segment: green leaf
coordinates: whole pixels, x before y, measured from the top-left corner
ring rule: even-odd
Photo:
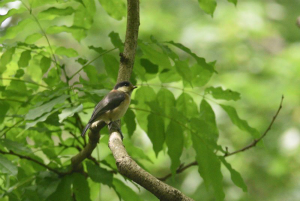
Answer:
[[[101,183],[107,185],[111,187],[112,185],[113,178],[113,174],[107,170],[96,165],[89,161],[87,161],[86,164],[88,173],[90,177],[94,182]]]
[[[216,99],[230,100],[234,100],[235,101],[240,99],[240,93],[236,92],[233,91],[229,89],[225,90],[222,89],[222,87],[210,87],[206,89],[205,92],[208,93],[212,94],[212,96]]]
[[[183,61],[177,60],[179,61],[175,61],[175,66],[178,73],[184,80],[190,83],[191,83],[192,78],[193,80],[193,75],[191,69],[189,68],[188,61]]]
[[[10,63],[15,52],[15,47],[13,47],[8,49],[2,54],[0,62],[0,73],[3,73],[6,69],[6,65]]]
[[[124,50],[124,45],[121,39],[120,38],[119,34],[114,32],[111,32],[109,35],[111,41],[114,46],[114,47],[118,48],[120,52],[123,52]]]
[[[207,132],[206,135],[210,136],[207,138],[214,139],[215,141],[217,140],[219,135],[217,126],[216,122],[216,118],[214,112],[212,108],[209,104],[205,99],[203,99],[200,105],[200,120],[202,120],[204,121],[206,125],[204,128],[199,126],[199,129]]]
[[[43,78],[43,79],[47,85],[51,86],[52,87],[56,85],[60,82],[60,77],[58,76],[58,72],[57,72],[58,70],[54,67],[50,69],[46,75],[48,76]]]
[[[208,83],[213,74],[214,73],[210,71],[203,67],[197,63],[190,68],[192,72],[193,76],[192,82],[193,86],[200,87],[201,87]]]
[[[204,58],[198,56],[190,50],[190,49],[179,43],[176,43],[172,41],[168,41],[170,42],[166,42],[173,45],[178,48],[182,50],[193,57],[201,67],[206,69],[207,70],[211,72],[215,72],[215,71],[212,65],[211,64],[206,62]]]
[[[172,111],[174,110],[175,104],[175,98],[172,92],[169,90],[165,88],[161,88],[158,92],[157,95],[156,100],[157,98],[157,103],[159,104],[159,108],[163,111],[163,114],[169,117],[172,117]]]
[[[236,7],[237,3],[237,0],[228,0],[228,2],[230,2],[234,4]]]
[[[135,146],[132,146],[132,144],[131,140],[127,140],[125,137],[123,141],[125,148],[126,146],[126,150],[131,157],[135,159],[143,159],[148,161],[152,163],[153,163],[152,161],[144,150]]]
[[[37,186],[37,188],[36,192],[39,197],[41,200],[45,200],[52,194],[56,191],[60,181],[57,177],[57,175],[53,175],[53,173],[48,172],[44,171],[46,172],[39,172],[36,180]]]
[[[10,105],[6,102],[1,100],[0,103],[0,124],[4,121],[6,113],[7,113],[10,107]]]
[[[198,163],[198,170],[205,183],[206,187],[211,186],[213,187],[215,193],[216,201],[220,201],[224,200],[225,195],[224,193],[223,186],[222,182],[223,178],[221,171],[221,165],[219,159],[211,148],[206,144],[205,140],[196,134],[192,134],[192,138],[194,150],[196,151],[196,160]]]
[[[31,18],[27,18],[23,20],[18,23],[17,25],[9,27],[9,29],[8,27],[4,36],[1,36],[0,41],[0,43],[4,43],[2,42],[7,39],[12,39],[16,37],[17,35],[23,31],[28,27],[33,26],[30,24],[34,22],[33,21]]]
[[[215,0],[198,0],[199,4],[199,5],[203,11],[204,11],[212,16],[213,16],[213,14],[215,10],[217,4]]]
[[[113,18],[117,20],[121,20],[122,18],[126,16],[126,6],[123,0],[108,0],[110,1],[104,0],[99,0],[99,1],[101,5],[107,13],[109,15]]]
[[[38,40],[43,37],[43,35],[39,33],[34,33],[34,34],[27,36],[25,40],[25,43],[32,44],[33,44]]]
[[[251,134],[254,138],[258,138],[260,135],[258,131],[254,128],[250,127],[246,120],[244,120],[240,119],[235,109],[236,108],[234,108],[230,106],[220,104],[221,107],[223,108],[230,118],[233,124],[234,124],[239,128],[242,130],[247,132]]]
[[[180,164],[180,157],[182,153],[183,149],[184,141],[183,131],[182,128],[177,122],[171,121],[167,129],[166,134],[166,143],[168,147],[168,155],[170,156],[171,160],[171,171],[174,176],[176,173],[176,171]]]
[[[52,8],[48,8],[48,9],[41,12],[37,15],[38,19],[41,20],[52,20],[57,17],[61,16],[65,16],[70,15],[74,13],[74,9],[72,7],[60,8],[50,7]]]
[[[198,111],[197,106],[192,97],[188,94],[183,92],[178,98],[176,102],[176,109],[183,114],[185,118],[189,118],[189,119],[198,114]]]
[[[107,50],[105,50],[101,47],[88,46],[88,48],[93,50],[100,54],[102,54]]]
[[[16,165],[14,165],[11,161],[4,157],[5,156],[0,155],[0,172],[2,173],[6,173],[10,175],[16,175],[18,173],[18,169]]]
[[[2,139],[0,142],[1,145],[7,148],[7,149],[20,154],[31,154],[32,152],[29,148],[18,142],[9,140],[7,139]]]
[[[25,120],[33,120],[42,115],[51,111],[55,105],[56,106],[58,104],[64,103],[64,102],[68,97],[69,96],[64,94],[40,106],[34,108],[30,110],[29,111],[26,115],[25,118]]]
[[[131,137],[136,129],[135,115],[133,111],[130,109],[129,108],[123,118],[127,128],[129,137]]]
[[[83,106],[81,103],[79,106],[75,106],[70,108],[66,108],[63,110],[62,110],[61,114],[57,115],[59,116],[59,123],[63,123],[61,122],[68,117],[70,117],[74,115],[74,114],[79,112],[82,111],[83,107]]]
[[[26,50],[22,52],[20,58],[18,62],[18,66],[21,67],[27,67],[31,58],[31,52],[30,50]]]
[[[230,171],[231,177],[232,180],[235,185],[239,187],[245,192],[247,192],[247,187],[243,179],[240,174],[240,173],[233,169],[231,165],[226,161],[224,157],[219,157],[219,158],[226,168]]]
[[[113,180],[113,184],[117,193],[121,195],[122,200],[127,201],[142,201],[142,200],[131,188],[126,185],[121,181],[118,179],[114,178]]]
[[[25,73],[23,69],[18,69],[15,75],[16,78],[18,78],[22,77]]]
[[[85,0],[80,1],[84,4],[80,4],[76,9],[73,22],[73,26],[77,27],[81,27],[87,30],[91,28],[96,10],[96,8],[95,1]]]
[[[73,191],[75,195],[77,201],[90,201],[90,189],[88,183],[86,179],[83,175],[78,173],[74,173],[73,175],[72,173],[73,181]]]
[[[155,115],[151,113],[148,117],[148,129],[147,134],[151,141],[153,145],[153,148],[155,152],[156,156],[158,156],[158,153],[162,150],[164,141],[165,141],[165,135],[164,124],[164,120],[161,116]]]
[[[0,15],[0,26],[2,25],[3,21],[12,16],[16,14],[22,13],[27,10],[23,7],[19,7],[21,8],[15,9],[14,8],[9,10],[5,15]]]
[[[63,32],[71,33],[74,38],[78,41],[79,41],[84,38],[86,37],[86,33],[85,30],[79,27],[75,27],[73,26],[69,27],[65,26],[53,26],[49,27],[46,31],[46,33],[51,34],[55,34]]]
[[[167,83],[179,81],[181,80],[181,78],[179,74],[174,71],[176,70],[171,69],[173,70],[169,69],[165,69],[161,71],[159,75],[159,78],[162,83]]]
[[[42,71],[42,74],[45,74],[47,72],[51,65],[51,59],[47,57],[43,56],[40,62],[40,66]]]
[[[146,72],[146,73],[153,74],[157,74],[158,72],[158,66],[154,64],[150,61],[147,59],[141,59],[140,62],[141,66],[143,66],[145,68]]]
[[[71,48],[60,47],[55,50],[55,54],[60,55],[66,56],[69,57],[77,57],[78,55],[77,51]]]
[[[72,181],[72,175],[66,175],[61,179],[59,184],[55,192],[49,197],[48,197],[47,201],[59,200],[66,201],[71,201],[72,195],[71,187]]]
[[[113,56],[108,54],[104,54],[106,55],[103,55],[103,60],[105,65],[105,69],[109,77],[110,77],[114,80],[116,81],[117,79],[119,67],[119,61]]]

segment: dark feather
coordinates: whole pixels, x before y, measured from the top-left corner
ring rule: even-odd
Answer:
[[[81,134],[82,138],[85,134],[86,132],[90,127],[91,125],[92,124],[88,123]]]

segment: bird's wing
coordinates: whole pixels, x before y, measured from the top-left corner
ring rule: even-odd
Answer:
[[[113,90],[104,97],[96,106],[89,122],[90,123],[94,121],[101,115],[110,110],[112,110],[117,107],[125,100],[126,96],[127,95],[123,92],[117,91],[118,90]]]

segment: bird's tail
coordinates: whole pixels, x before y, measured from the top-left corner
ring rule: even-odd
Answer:
[[[81,135],[83,137],[88,129],[89,129],[91,125],[92,124],[88,123],[82,132]]]

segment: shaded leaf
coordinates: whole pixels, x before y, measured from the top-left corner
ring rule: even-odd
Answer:
[[[212,96],[216,99],[230,100],[234,100],[235,101],[240,99],[240,93],[236,92],[233,91],[229,89],[225,90],[222,89],[222,87],[208,87],[210,88],[206,88],[205,92],[208,93],[212,94]]]
[[[145,69],[147,73],[152,74],[156,74],[158,71],[158,66],[154,64],[150,61],[147,59],[141,59],[140,61],[141,67],[142,65]]]
[[[230,2],[234,4],[235,5],[237,5],[237,0],[228,0],[228,2]]]
[[[47,72],[51,65],[51,59],[47,57],[43,56],[40,62],[40,66],[42,71],[42,74],[45,74]]]
[[[240,174],[240,173],[233,169],[231,165],[226,161],[224,157],[219,157],[219,158],[226,168],[230,171],[231,177],[232,180],[235,185],[239,187],[245,192],[247,192],[247,187],[243,179]]]
[[[16,165],[14,165],[11,161],[4,157],[5,156],[0,155],[0,172],[2,173],[6,173],[10,175],[16,175],[18,173],[18,169]]]
[[[123,118],[127,128],[129,137],[131,137],[136,129],[135,115],[133,111],[130,109],[129,108]]]
[[[55,192],[60,182],[60,181],[57,177],[57,175],[52,175],[52,173],[48,172],[39,172],[36,180],[37,184],[37,189],[36,191],[39,197],[39,198],[44,200],[48,198],[49,196]]]
[[[77,51],[71,48],[60,47],[55,50],[55,54],[60,55],[66,56],[69,57],[77,57],[78,55]]]
[[[132,146],[132,142],[130,140],[124,139],[123,141],[124,145],[126,148],[126,150],[132,158],[137,159],[143,159],[148,161],[152,163],[153,163],[151,159],[149,157],[145,151],[138,147],[134,146]]]
[[[6,102],[1,100],[0,103],[0,124],[4,121],[6,113],[7,113],[10,107],[10,105]]]
[[[113,184],[117,193],[121,195],[122,200],[127,201],[142,201],[142,200],[131,188],[126,185],[121,181],[118,179],[114,178],[113,180]]]
[[[189,119],[196,115],[198,112],[197,106],[192,97],[188,94],[183,92],[178,98],[176,102],[176,109],[181,112],[184,116],[184,117]]]
[[[23,69],[18,69],[15,75],[16,78],[18,78],[22,77],[25,73]]]
[[[109,15],[113,18],[117,20],[121,20],[122,18],[126,16],[126,6],[123,0],[108,0],[110,1],[103,0],[99,0],[99,1],[101,5],[108,14]]]
[[[113,178],[113,174],[107,170],[98,166],[94,165],[92,162],[88,161],[86,163],[88,173],[90,177],[94,182],[101,183],[107,185],[111,187],[112,185]]]
[[[193,86],[198,87],[204,86],[204,85],[208,83],[213,74],[213,72],[208,70],[197,63],[190,68],[192,72],[193,76],[192,82]]]
[[[7,149],[20,154],[31,154],[32,152],[29,148],[22,144],[18,142],[9,140],[10,139],[2,139],[1,141],[0,139],[0,144],[5,147],[7,148]]]
[[[106,55],[103,55],[103,60],[105,64],[105,69],[109,77],[110,77],[114,80],[116,81],[117,79],[119,67],[119,61],[113,56],[108,54],[104,54]]]
[[[48,8],[48,9],[43,11],[39,13],[37,17],[41,20],[52,20],[57,17],[60,16],[65,16],[70,15],[74,13],[74,9],[71,7],[62,8],[50,7],[52,8]]]
[[[254,128],[250,127],[246,120],[244,120],[240,119],[235,109],[236,108],[234,108],[230,106],[220,104],[221,107],[223,108],[230,118],[233,124],[234,124],[239,128],[242,130],[247,132],[251,134],[254,138],[258,138],[260,135],[258,131]]]
[[[72,174],[73,180],[73,191],[75,195],[77,201],[90,201],[90,189],[88,183],[86,179],[82,174],[76,173],[74,174]]]
[[[88,46],[88,48],[93,50],[100,54],[104,53],[106,50],[104,50],[104,49],[100,47]]]
[[[53,194],[48,197],[47,201],[59,200],[66,201],[70,201],[72,197],[71,185],[72,183],[72,175],[67,175],[60,179],[60,182],[56,190]]]
[[[172,69],[165,69],[161,71],[159,75],[159,78],[162,83],[166,83],[175,82],[181,80],[181,78],[179,74],[175,72],[175,68],[174,70]]]
[[[216,4],[217,6],[216,0],[198,0],[200,6],[203,11],[204,11],[212,16],[213,16],[214,10],[215,12]]]
[[[12,58],[13,54],[14,56],[15,51],[15,47],[13,47],[8,49],[2,54],[0,62],[0,73],[3,73],[5,71],[6,67],[7,64],[11,62]]]
[[[205,129],[207,131],[207,135],[211,136],[208,138],[214,139],[215,141],[217,140],[219,135],[217,126],[216,121],[215,113],[214,112],[212,108],[209,104],[204,98],[201,102],[200,107],[200,120],[203,120],[206,124],[205,128],[200,128],[201,130]]]
[[[171,121],[167,129],[166,134],[166,143],[168,147],[168,155],[170,156],[171,160],[171,171],[174,176],[176,173],[176,171],[180,164],[180,157],[182,153],[183,149],[184,141],[183,131],[182,128],[177,122]]]
[[[118,48],[120,52],[123,52],[124,51],[124,47],[123,47],[124,45],[121,39],[120,38],[119,34],[114,32],[111,32],[109,35],[111,41],[114,46],[114,47]]]
[[[29,62],[29,61],[31,58],[31,52],[30,50],[26,50],[22,52],[20,58],[18,62],[18,66],[20,67],[24,67],[28,66]]]
[[[83,107],[83,106],[81,103],[79,106],[75,106],[70,108],[66,108],[62,110],[61,114],[58,115],[59,119],[59,123],[63,123],[61,122],[68,117],[70,117],[74,115],[74,114],[79,112],[82,111]]]
[[[224,193],[223,186],[222,182],[223,178],[221,171],[221,165],[219,159],[210,147],[206,145],[206,144],[205,140],[196,134],[192,134],[192,138],[194,150],[196,151],[196,160],[198,163],[198,170],[205,183],[206,187],[211,186],[213,187],[215,193],[216,200],[220,201],[224,200],[225,195]]]
[[[53,26],[49,27],[46,31],[46,33],[51,34],[55,34],[63,32],[71,33],[74,38],[78,41],[79,41],[85,37],[86,37],[86,33],[84,29],[78,27],[70,26],[72,27],[62,26]]]
[[[164,141],[165,141],[165,136],[164,123],[164,119],[161,117],[157,115],[150,113],[147,119],[148,121],[147,134],[151,141],[153,145],[153,149],[155,152],[156,156],[158,156],[158,153],[162,150]]]

